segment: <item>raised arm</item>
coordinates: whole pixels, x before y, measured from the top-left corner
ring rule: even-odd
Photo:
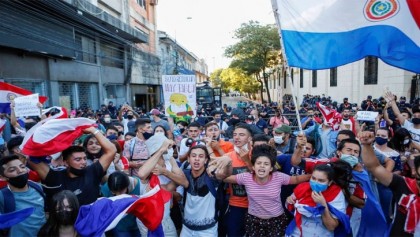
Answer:
[[[167,139],[162,145],[140,168],[138,172],[138,175],[142,180],[146,180],[155,167],[157,163],[162,156],[168,149],[169,147],[173,145],[173,141]]]
[[[172,170],[170,171],[165,168],[161,167],[156,167],[159,165],[157,165],[153,171],[153,173],[157,175],[161,174],[165,176],[171,180],[178,185],[180,185],[184,187],[188,187],[189,183],[183,172],[178,166],[178,165],[173,157],[172,156],[170,162],[172,166]]]
[[[403,125],[405,123],[405,119],[400,112],[400,111],[395,101],[394,96],[390,91],[389,91],[385,93],[385,97],[388,103],[391,107],[395,115],[398,119],[401,125]]]
[[[85,133],[90,133],[96,138],[100,145],[103,152],[102,156],[100,157],[98,162],[100,163],[104,170],[105,173],[113,161],[115,157],[115,155],[117,151],[115,145],[108,140],[97,128],[93,127],[89,127],[84,130]]]
[[[296,138],[297,145],[295,150],[293,154],[292,153],[291,164],[294,166],[296,166],[300,164],[302,160],[302,151],[307,142],[306,136],[303,134],[299,134]]]
[[[362,145],[362,158],[366,168],[370,171],[377,180],[384,185],[387,186],[391,183],[393,174],[389,171],[385,169],[381,164],[380,166],[379,160],[376,158],[372,145],[375,139],[373,132],[367,131],[363,132],[359,132],[358,137]]]

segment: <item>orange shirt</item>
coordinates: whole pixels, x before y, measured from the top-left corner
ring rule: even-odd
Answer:
[[[248,208],[248,201],[247,194],[245,188],[245,186],[236,184],[229,184],[229,190],[230,196],[229,201],[229,205],[237,207]],[[239,173],[249,172],[248,166],[247,166],[245,162],[240,159],[235,151],[233,151],[227,154],[232,160],[232,169],[233,167],[232,175],[241,174]]]
[[[219,145],[224,152],[225,154],[230,152],[234,151],[233,144],[230,142],[225,141],[221,139],[220,141],[219,139]],[[214,150],[214,153],[216,157],[220,157],[221,156],[218,151]]]

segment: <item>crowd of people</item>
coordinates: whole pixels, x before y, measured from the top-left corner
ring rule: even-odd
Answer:
[[[161,108],[155,108],[147,113],[133,108],[126,104],[116,108],[112,103],[95,112],[88,108],[70,113],[69,119],[85,117],[95,121],[94,126],[83,127],[83,134],[59,153],[33,156],[24,153],[29,134],[43,126],[42,121],[60,113],[58,106],[44,111],[41,117],[15,117],[13,100],[10,115],[2,115],[2,156],[0,160],[0,234],[7,236],[197,236],[407,236],[420,235],[420,192],[420,108],[417,101],[408,104],[404,96],[399,98],[388,91],[376,101],[370,96],[358,106],[345,98],[341,104],[333,103],[330,97],[305,95],[300,107],[302,131],[293,127],[285,114],[296,113],[296,108],[289,97],[281,104],[256,104],[232,109],[227,106],[213,111],[198,111],[196,117],[190,119],[165,117]],[[148,220],[129,213],[112,228],[98,227],[82,218],[82,209],[104,198],[111,200],[129,195],[140,198],[148,195],[157,186],[166,192],[159,207],[163,210],[160,222],[161,232],[154,232]],[[379,113],[374,121],[361,121],[354,112],[360,109]],[[106,223],[106,206],[88,214]],[[87,225],[97,232],[86,232]],[[157,210],[143,208],[147,213]]]

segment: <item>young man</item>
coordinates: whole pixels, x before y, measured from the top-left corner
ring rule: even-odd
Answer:
[[[168,122],[160,118],[161,112],[157,109],[152,109],[150,112],[151,125],[153,130],[155,129],[155,127],[160,125],[161,126],[166,130],[166,136],[170,139],[174,138],[170,127]]]
[[[252,169],[252,165],[250,159],[250,152],[252,144],[252,132],[248,125],[244,124],[240,124],[235,127],[233,134],[234,151],[228,153],[223,157],[213,160],[210,164],[207,172],[213,172],[222,176],[229,176],[251,171]],[[230,184],[229,189],[230,196],[229,199],[229,208],[224,219],[226,220],[227,236],[245,236],[245,216],[248,210],[248,199],[244,185]],[[232,169],[227,169],[225,168],[231,164]]]
[[[282,126],[276,128],[273,130],[273,134],[275,145],[276,151],[277,149],[278,154],[292,154],[294,150],[296,142],[296,140],[292,133],[291,127],[287,125],[280,125]]]
[[[225,154],[226,153],[233,151],[233,144],[224,140],[224,139],[219,138],[221,137],[221,131],[217,123],[212,121],[212,122],[207,123],[204,127],[205,132],[205,136],[204,140],[211,157],[219,157]]]
[[[390,171],[385,169],[376,159],[372,145],[375,140],[375,136],[373,132],[359,132],[359,138],[363,147],[362,154],[363,161],[366,167],[381,184],[390,188],[393,193],[393,197],[398,205],[398,207],[395,212],[394,220],[389,236],[412,236],[416,236],[420,233],[415,231],[419,221],[416,214],[420,212],[419,200],[420,180],[420,156],[417,156],[414,161],[416,175],[416,179],[412,179],[394,174]]]
[[[221,136],[222,135],[223,137],[223,135],[228,128],[228,124],[224,121],[223,122],[222,115],[222,111],[214,111],[213,114],[214,121],[218,124]]]
[[[8,236],[36,236],[38,232],[45,222],[46,222],[44,210],[44,200],[43,195],[38,191],[42,191],[42,187],[38,184],[34,183],[28,186],[28,178],[29,176],[27,167],[21,161],[17,155],[13,155],[9,156],[6,156],[0,159],[0,178],[7,181],[7,185],[6,189],[9,189],[13,196],[15,204],[7,203],[2,190],[0,193],[0,213],[5,213],[6,209],[12,205],[16,206],[14,212],[28,208],[35,208],[34,212],[31,215],[21,222],[11,227]],[[31,185],[38,185],[37,190]]]
[[[267,122],[263,119],[260,119],[258,110],[255,109],[251,111],[250,116],[251,114],[254,118],[254,123],[259,130],[265,134],[268,134],[269,130],[268,131],[268,126]]]
[[[133,111],[133,109],[128,105],[123,105],[118,114],[118,119],[120,120],[124,127],[124,135],[128,132],[134,132],[135,130],[135,122],[138,117],[139,119],[139,115]]]
[[[188,137],[181,140],[180,144],[180,148],[178,156],[179,161],[182,163],[187,159],[187,154],[190,146],[193,145],[204,144],[205,143],[199,140],[200,138],[201,128],[200,124],[196,122],[193,122],[188,125],[187,129],[187,133]],[[193,144],[187,144],[187,141],[190,141],[192,138]]]
[[[136,136],[130,140],[125,142],[124,146],[123,155],[125,157],[129,160],[130,175],[138,176],[138,168],[149,158],[149,154],[145,142],[146,140],[153,135],[152,130],[151,123],[149,119],[136,119]]]
[[[79,146],[71,146],[62,152],[63,159],[67,168],[63,170],[52,170],[49,165],[32,158],[29,162],[30,166],[36,171],[45,185],[49,188],[47,194],[47,201],[51,200],[53,195],[63,190],[70,190],[76,195],[79,201],[80,205],[84,205],[92,203],[99,197],[99,186],[102,179],[114,158],[116,151],[115,145],[110,142],[99,130],[93,127],[88,127],[83,132],[92,134],[98,141],[102,148],[103,154],[98,161],[87,167],[87,158],[84,148]]]
[[[410,132],[412,139],[416,144],[420,144],[420,108],[415,106],[412,110],[412,115],[411,122],[402,115],[396,103],[394,95],[390,92],[389,91],[385,94],[385,98],[391,106],[394,113],[397,118],[401,124],[403,128],[405,128]]]

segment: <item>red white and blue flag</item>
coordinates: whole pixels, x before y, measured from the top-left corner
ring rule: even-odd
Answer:
[[[322,103],[317,102],[316,105],[319,110],[322,114],[324,119],[324,123],[328,124],[334,130],[338,130],[342,119],[342,115],[335,110],[331,108],[321,104]]]
[[[59,113],[40,122],[28,131],[25,136],[20,148],[24,154],[31,156],[40,157],[46,156],[61,152],[72,145],[73,141],[82,135],[84,129],[96,125],[95,121],[90,119],[84,118],[60,119],[56,119],[56,116],[60,117],[60,113]]]
[[[284,49],[289,66],[313,70],[333,68],[362,59],[367,56],[376,56],[386,63],[396,67],[414,72],[420,73],[420,1],[416,0],[360,0],[356,1],[342,0],[272,0],[273,9],[276,13],[284,45]]]
[[[6,113],[10,114],[10,102],[17,97],[30,95],[35,93],[30,91],[16,86],[5,82],[0,82],[0,113]],[[43,96],[39,96],[39,103],[44,104],[48,98],[49,97]]]
[[[164,203],[160,187],[158,185],[145,194],[139,197],[125,194],[107,198],[101,198],[89,205],[84,205],[80,207],[79,213],[74,227],[81,236],[85,236],[100,237],[105,232],[114,228],[122,218],[129,214],[136,216],[151,232],[161,228],[160,224],[162,220],[164,211]],[[157,235],[162,235],[162,233]]]

